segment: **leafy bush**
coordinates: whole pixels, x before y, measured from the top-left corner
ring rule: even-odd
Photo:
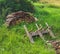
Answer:
[[[1,1],[0,2],[0,25],[4,23],[5,20],[7,15],[13,12],[19,11],[23,10],[21,11],[34,12],[34,7],[32,3],[30,1],[26,0],[3,0]]]
[[[9,8],[9,9],[8,13],[9,11],[13,12],[20,11],[20,10],[25,11],[34,12],[34,7],[32,3],[30,1],[26,0],[2,0],[4,1],[0,1],[0,15],[2,12],[1,11],[4,7],[4,9]]]

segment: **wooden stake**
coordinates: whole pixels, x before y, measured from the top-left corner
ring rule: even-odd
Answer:
[[[29,37],[31,43],[34,43],[32,36],[31,36],[26,27],[26,25],[24,25],[24,28],[28,37]]]
[[[38,33],[42,40],[45,42],[45,40],[43,36],[43,35],[39,29],[39,26],[36,24],[35,24],[38,30]]]
[[[55,37],[48,24],[49,23],[45,23],[47,27],[47,30],[52,38],[56,38]]]
[[[40,23],[40,31],[42,29],[42,25]]]

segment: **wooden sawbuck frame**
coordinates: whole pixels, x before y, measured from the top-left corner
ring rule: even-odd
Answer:
[[[46,23],[44,24],[46,24],[46,28],[42,28],[42,25],[40,23],[40,27],[36,24],[35,24],[37,28],[38,29],[34,32],[29,32],[25,24],[24,27],[24,28],[27,35],[28,36],[31,43],[34,43],[33,36],[35,36],[39,35],[42,40],[45,41],[44,37],[43,36],[43,35],[48,33],[52,38],[56,38],[55,37],[51,29],[50,30],[50,26]]]

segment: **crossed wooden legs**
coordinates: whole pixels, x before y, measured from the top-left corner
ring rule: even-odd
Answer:
[[[29,32],[25,24],[24,27],[24,28],[28,37],[29,37],[31,43],[34,43],[33,36],[35,36],[39,35],[41,39],[45,42],[45,40],[43,36],[43,34],[49,33],[52,38],[56,38],[55,37],[53,33],[50,29],[50,28],[46,22],[47,29],[46,27],[46,29],[42,29],[41,31],[42,26],[40,29],[39,26],[36,24],[35,24],[38,30],[37,30],[34,32]]]
[[[31,43],[34,43],[33,39],[31,35],[28,31],[25,25],[24,24],[24,28],[28,37],[29,37]]]

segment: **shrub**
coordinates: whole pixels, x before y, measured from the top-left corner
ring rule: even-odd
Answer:
[[[6,8],[4,9],[9,8],[11,9],[8,11],[16,12],[17,11],[21,11],[19,10],[25,11],[34,12],[34,7],[32,3],[30,1],[26,0],[7,0],[3,1],[0,1],[0,10],[1,10],[3,9],[1,8]],[[1,11],[0,11],[0,12],[1,15]]]

